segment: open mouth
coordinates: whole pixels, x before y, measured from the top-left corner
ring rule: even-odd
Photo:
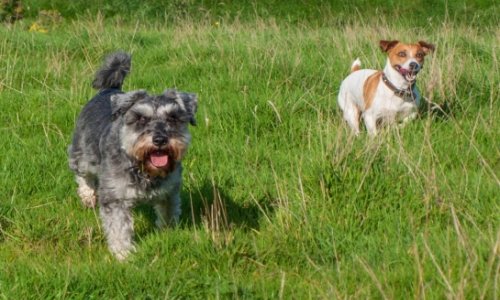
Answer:
[[[159,150],[155,150],[150,153],[149,154],[149,160],[150,164],[156,168],[161,169],[165,169],[168,167],[169,161],[170,159],[169,154],[166,150],[162,150],[158,149]]]
[[[405,80],[411,82],[415,81],[418,73],[418,70],[414,70],[406,69],[402,67],[399,65],[395,65],[394,68],[402,75]]]

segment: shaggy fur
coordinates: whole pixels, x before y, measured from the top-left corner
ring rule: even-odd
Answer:
[[[92,207],[99,203],[102,222],[110,250],[120,260],[125,259],[134,248],[132,239],[133,235],[133,221],[131,210],[137,202],[145,202],[153,205],[157,214],[156,224],[160,227],[176,224],[180,213],[180,192],[182,168],[181,161],[191,140],[187,125],[196,123],[194,117],[197,107],[197,97],[193,94],[168,90],[160,95],[150,95],[142,90],[125,93],[121,90],[123,82],[130,69],[131,58],[127,53],[118,52],[107,57],[103,66],[97,73],[92,86],[100,91],[83,109],[78,119],[72,142],[68,149],[70,169],[74,171],[78,187],[77,191],[84,205]]]

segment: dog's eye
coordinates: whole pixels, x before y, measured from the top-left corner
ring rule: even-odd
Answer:
[[[174,114],[172,115],[168,115],[167,118],[167,122],[172,123],[176,123],[180,121],[180,119],[178,115]]]
[[[419,51],[416,55],[417,58],[423,58],[424,57],[424,53],[420,52]]]
[[[143,125],[147,124],[149,122],[149,118],[142,116],[140,116],[137,121],[138,124]]]
[[[406,57],[406,52],[402,51],[397,54],[399,57]]]

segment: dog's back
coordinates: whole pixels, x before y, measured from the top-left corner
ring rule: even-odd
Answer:
[[[363,89],[358,87],[362,87],[367,78],[378,71],[371,69],[361,69],[361,63],[359,59],[356,59],[351,66],[351,73],[345,78],[341,84],[339,91],[338,100],[339,107],[344,111],[348,107],[355,107],[359,110],[363,110],[364,106],[363,99]]]
[[[116,52],[106,57],[103,65],[96,73],[92,86],[99,91],[97,95],[88,102],[82,110],[79,116],[74,133],[72,143],[69,147],[68,151],[69,157],[69,166],[75,172],[82,175],[90,173],[96,173],[93,169],[100,163],[99,142],[101,137],[109,127],[111,120],[111,108],[110,97],[115,94],[122,93],[121,89],[126,76],[129,73],[131,65],[131,58],[129,54],[122,52]],[[82,160],[83,156],[87,157]]]

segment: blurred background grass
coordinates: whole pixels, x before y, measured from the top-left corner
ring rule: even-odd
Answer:
[[[465,23],[471,26],[485,26],[498,24],[499,6],[496,0],[458,0],[454,1],[440,0],[419,0],[411,1],[377,0],[329,1],[318,0],[312,1],[301,0],[295,1],[274,0],[268,1],[250,1],[174,0],[170,1],[154,0],[143,1],[135,0],[128,1],[116,0],[105,1],[101,0],[75,0],[71,1],[59,0],[24,0],[26,17],[35,18],[40,10],[57,10],[66,18],[75,19],[85,14],[94,15],[100,13],[107,17],[117,17],[134,22],[138,20],[163,22],[167,26],[173,22],[181,22],[186,19],[213,22],[223,20],[229,22],[236,20],[245,21],[252,21],[259,18],[267,19],[272,18],[282,22],[294,24],[306,23],[318,26],[336,26],[361,20],[368,21],[376,19],[380,16],[385,16],[389,19],[405,20],[408,24],[421,26],[431,23],[438,23],[449,21]]]

